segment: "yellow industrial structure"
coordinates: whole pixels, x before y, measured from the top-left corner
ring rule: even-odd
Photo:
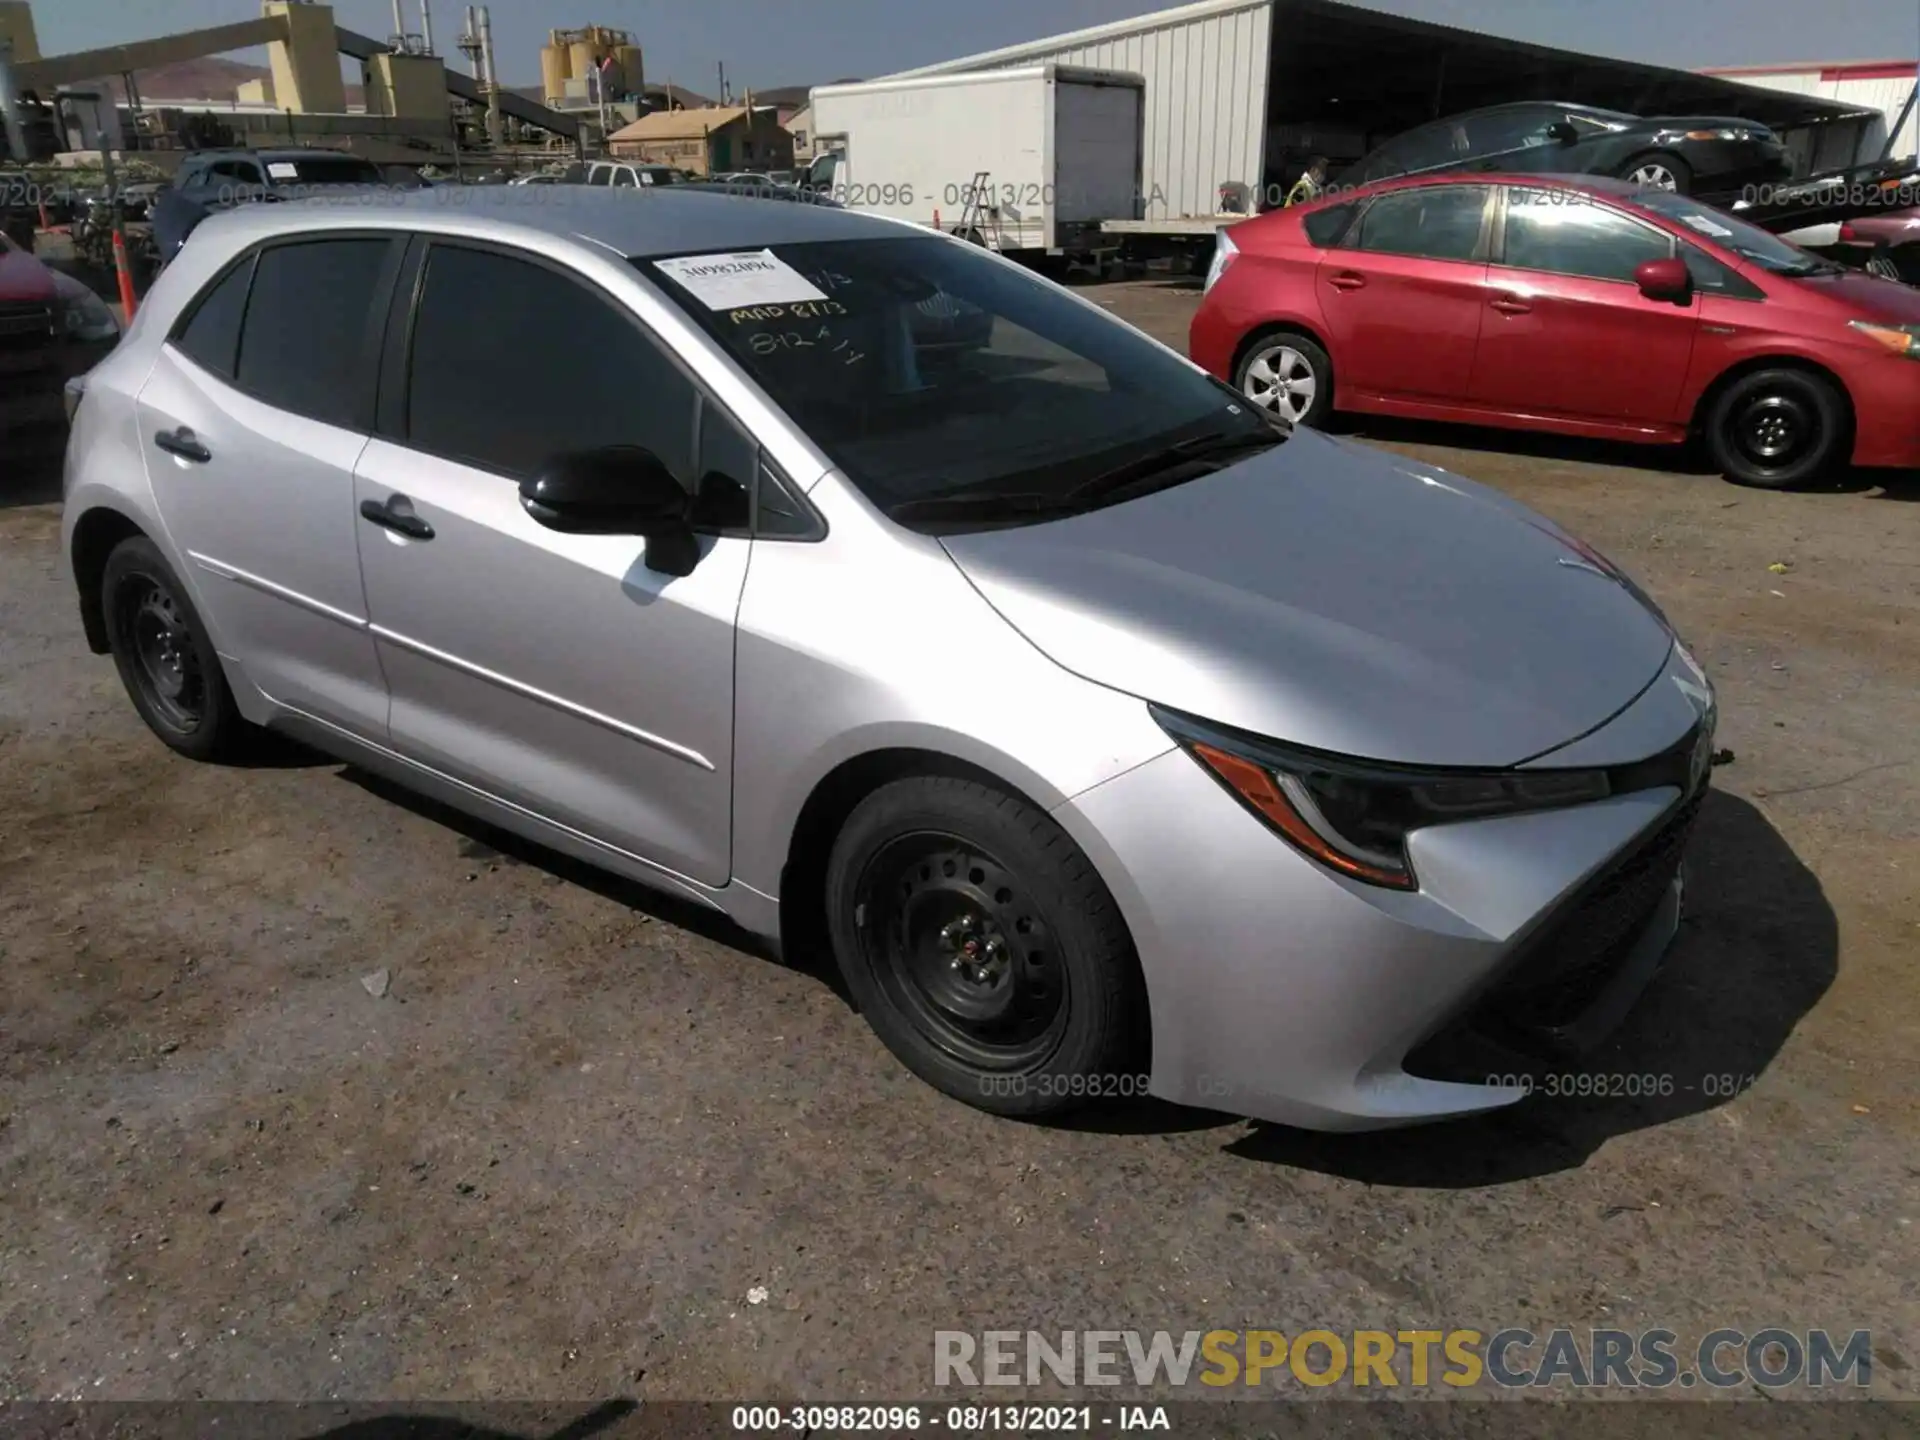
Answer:
[[[329,6],[304,3],[300,0],[264,0],[262,16],[283,20],[286,41],[269,46],[269,59],[276,102],[285,109],[300,113],[343,113],[347,109],[339,65],[333,13]]]
[[[644,92],[643,52],[627,31],[600,26],[590,26],[580,29],[550,31],[549,43],[541,50],[542,97],[549,106],[557,106],[568,100],[611,98]],[[612,61],[597,80],[591,79],[594,71],[607,59]]]
[[[14,63],[36,62],[40,57],[31,9],[26,0],[0,0],[0,52],[6,52]]]

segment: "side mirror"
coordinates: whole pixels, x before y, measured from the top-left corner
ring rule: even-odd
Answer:
[[[1570,122],[1562,120],[1549,123],[1544,130],[1549,139],[1558,144],[1573,144],[1579,139],[1579,132]]]
[[[691,522],[691,497],[657,456],[639,446],[609,446],[557,456],[520,485],[521,504],[531,518],[548,528],[565,533],[637,535],[647,539],[645,562],[653,570],[674,575],[690,574],[700,553]]]
[[[1652,299],[1684,304],[1691,296],[1692,288],[1691,276],[1684,261],[1678,258],[1663,258],[1643,262],[1636,267],[1634,274],[1635,281],[1642,294]]]

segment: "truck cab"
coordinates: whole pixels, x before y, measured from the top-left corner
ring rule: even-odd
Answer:
[[[585,183],[591,186],[621,188],[664,186],[683,182],[683,175],[672,167],[658,164],[634,163],[601,160],[595,162],[588,168]]]

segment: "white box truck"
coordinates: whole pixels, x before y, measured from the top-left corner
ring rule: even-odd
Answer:
[[[1144,82],[1137,74],[1042,63],[1022,68],[817,87],[811,91],[813,132],[821,149],[808,171],[807,186],[857,210],[905,219],[975,240],[1001,252],[1034,258],[1088,255],[1114,242],[1102,240],[1101,223],[1140,215]]]

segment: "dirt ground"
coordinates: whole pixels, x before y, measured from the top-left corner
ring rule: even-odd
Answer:
[[[1715,1326],[1872,1329],[1876,1394],[1914,1396],[1920,1352],[1920,989],[1920,484],[1862,477],[1824,494],[1740,491],[1681,458],[1474,432],[1378,425],[1363,435],[1500,487],[1565,523],[1642,577],[1718,681],[1731,751],[1693,846],[1689,917],[1669,965],[1598,1069],[1676,1076],[1667,1099],[1533,1103],[1486,1120],[1381,1136],[1326,1139],[1148,1103],[1049,1128],[998,1121],[938,1097],[886,1056],[813,956],[777,963],[701,916],[493,834],[319,758],[289,750],[245,771],[179,761],[140,727],[107,660],[87,654],[57,543],[57,458],[0,457],[0,1263],[0,1398],[887,1398],[931,1393],[934,1329],[1668,1326],[1689,1338]],[[1190,289],[1141,282],[1085,292],[1179,346],[1195,299]],[[361,978],[384,968],[391,987],[377,999]]]

